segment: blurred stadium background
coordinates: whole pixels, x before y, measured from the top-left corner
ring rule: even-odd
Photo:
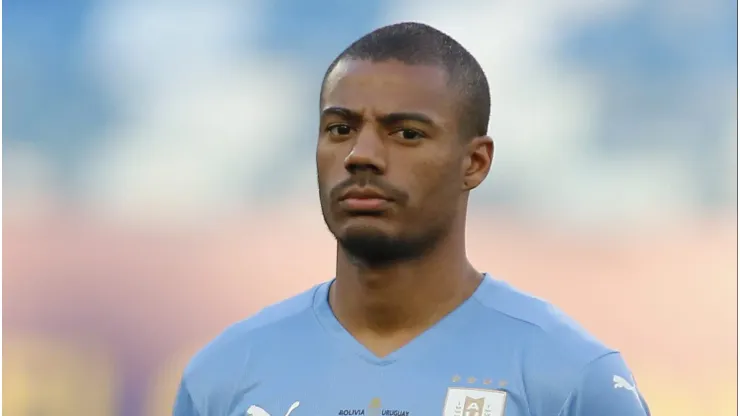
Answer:
[[[436,25],[456,37],[478,57],[490,78],[493,96],[491,130],[497,144],[496,162],[486,185],[475,193],[469,235],[471,255],[480,268],[559,305],[608,343],[622,348],[655,415],[728,416],[736,413],[737,331],[737,180],[737,4],[728,0],[563,0],[559,1],[429,0],[332,1],[328,0],[94,1],[3,0],[3,236],[4,244],[3,414],[10,416],[78,415],[167,416],[179,376],[189,356],[223,328],[269,304],[332,277],[334,241],[324,229],[318,206],[313,161],[319,81],[326,66],[348,43],[377,26],[402,20],[419,20]]]

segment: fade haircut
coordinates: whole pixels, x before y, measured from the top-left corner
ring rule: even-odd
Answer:
[[[460,133],[465,139],[487,135],[490,111],[490,93],[487,79],[479,63],[462,45],[448,35],[426,24],[413,22],[403,22],[379,28],[354,42],[335,58],[324,75],[321,92],[323,98],[323,88],[327,78],[339,62],[347,59],[366,60],[373,62],[396,60],[408,65],[434,65],[442,67],[448,75],[448,84],[457,90],[460,102]]]

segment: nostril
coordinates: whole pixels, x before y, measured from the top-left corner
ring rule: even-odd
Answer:
[[[347,171],[353,174],[356,174],[364,172],[369,172],[375,174],[381,174],[381,169],[377,166],[373,164],[369,163],[348,163],[346,166]]]

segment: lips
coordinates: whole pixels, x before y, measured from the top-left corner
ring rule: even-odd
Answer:
[[[392,201],[381,192],[377,190],[369,188],[352,188],[342,195],[339,201],[340,205],[345,209],[349,211],[360,212],[376,212],[384,210]]]

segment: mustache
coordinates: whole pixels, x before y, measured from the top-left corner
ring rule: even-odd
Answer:
[[[373,175],[353,175],[341,182],[331,189],[329,196],[330,196],[331,200],[338,200],[350,187],[371,187],[376,189],[392,200],[402,203],[408,199],[408,195],[406,193],[395,188],[385,182],[378,177]]]

